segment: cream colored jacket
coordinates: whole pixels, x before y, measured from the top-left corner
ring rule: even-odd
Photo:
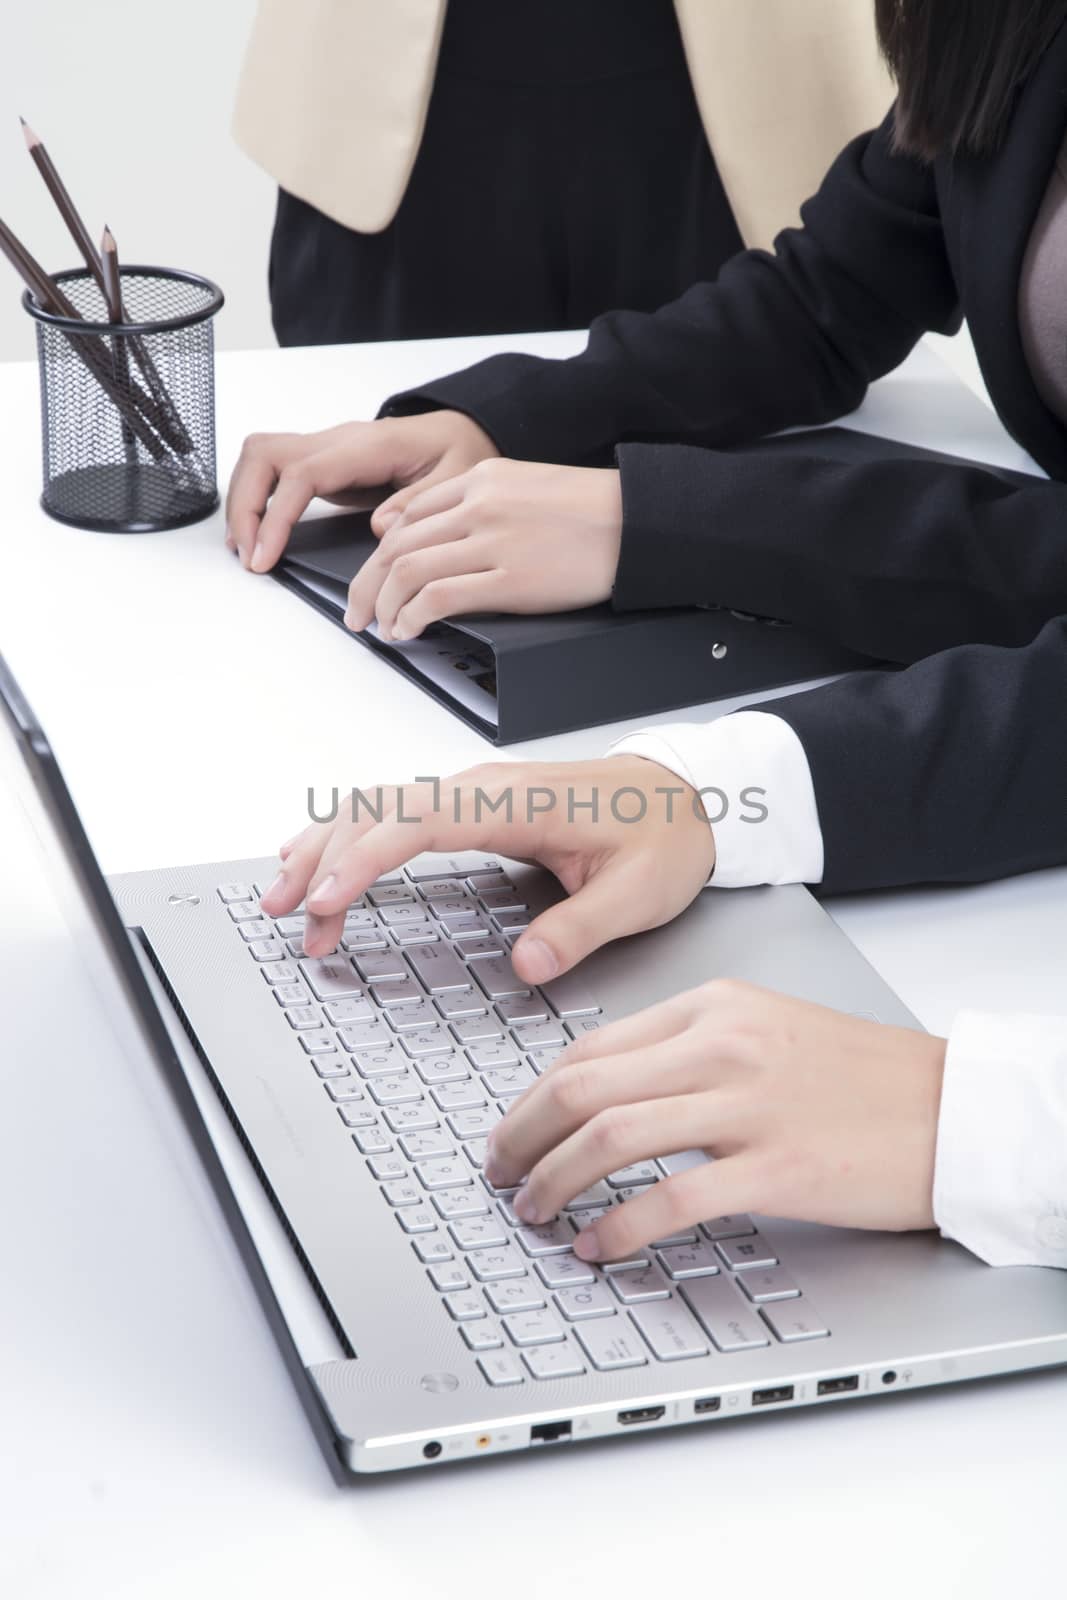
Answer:
[[[375,232],[387,227],[401,202],[421,140],[447,0],[261,0],[239,86],[234,131],[239,144],[278,184],[352,230]],[[852,136],[882,120],[893,92],[876,47],[872,0],[674,0],[701,116],[740,230],[748,244],[767,246],[780,228],[795,221],[800,203],[815,189],[834,156]]]

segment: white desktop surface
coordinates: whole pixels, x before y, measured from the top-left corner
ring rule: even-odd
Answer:
[[[1067,1375],[1060,1373],[677,1431],[334,1487],[202,1171],[152,1071],[118,1057],[54,902],[38,877],[20,816],[0,793],[5,929],[0,938],[3,1108],[0,1112],[0,1593],[14,1600],[351,1594],[428,1597],[752,1592],[872,1600],[901,1593],[980,1600],[1059,1578],[1067,1421]],[[491,753],[479,737],[268,579],[248,576],[222,546],[222,517],[173,534],[125,537],[79,532],[49,521],[39,509],[39,421],[35,368],[0,367],[0,456],[3,472],[0,646],[49,734],[105,871],[265,854],[300,825],[308,786],[363,784],[456,769]],[[928,1027],[944,1031],[961,1006],[1062,1010],[1067,873],[1049,872],[990,887],[838,900],[832,912]],[[246,430],[312,428],[373,413],[383,395],[502,347],[569,354],[579,335],[229,354],[219,357],[219,462],[225,477]],[[987,409],[925,349],[874,391],[859,421],[874,430],[1010,465],[1026,464]],[[597,755],[619,730],[592,729],[521,747],[531,755]]]

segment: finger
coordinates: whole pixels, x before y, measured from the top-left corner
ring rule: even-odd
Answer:
[[[390,532],[352,580],[349,591],[345,622],[354,632],[368,626],[374,615],[378,594],[394,564],[409,553],[465,537],[466,528],[460,508],[395,532]]]
[[[385,638],[408,636],[395,634],[398,616],[401,610],[412,605],[423,589],[447,579],[474,576],[489,570],[489,559],[480,540],[464,539],[403,555],[393,562],[378,595],[375,609],[381,636]]]
[[[405,641],[418,637],[429,625],[446,618],[500,610],[503,574],[494,570],[484,570],[468,576],[440,578],[429,583],[401,608],[393,624],[392,636],[395,641]]]
[[[405,527],[459,506],[463,500],[470,486],[470,473],[465,472],[431,482],[424,479],[413,485],[406,492],[407,498],[398,516],[390,525],[394,531],[399,527]]]
[[[226,498],[226,516],[227,536],[232,539],[244,566],[248,566],[258,533],[260,521],[279,474],[286,464],[308,450],[308,437],[295,433],[250,435],[245,441],[231,478]]]
[[[434,470],[418,477],[412,482],[399,488],[379,505],[372,515],[371,520],[372,531],[379,537],[384,536],[404,512],[411,501],[426,489],[440,483],[455,480],[457,476],[454,465],[442,460]]]
[[[303,896],[303,872],[314,870],[306,865],[318,860],[334,825],[329,823],[313,824],[285,844],[279,853],[280,868],[259,901],[265,912],[273,916],[286,915],[298,906]]]
[[[309,453],[287,462],[279,471],[276,486],[260,522],[249,565],[251,570],[260,573],[270,570],[283,552],[295,523],[301,518],[314,497],[334,494],[352,482],[354,473],[351,447],[335,444],[316,453]]]
[[[610,941],[647,928],[648,920],[644,907],[647,890],[647,868],[639,857],[626,858],[614,854],[581,888],[534,919],[522,937],[513,945],[512,958],[516,971],[524,980],[537,985],[573,968],[583,958]]]
[[[610,1209],[577,1234],[573,1249],[582,1260],[623,1260],[655,1241],[690,1228],[707,1217],[760,1211],[759,1175],[755,1162],[745,1155],[733,1155],[684,1172],[652,1185],[646,1193]]]
[[[544,1070],[540,1082],[573,1064],[650,1048],[677,1033],[690,1024],[698,1010],[697,990],[693,990],[641,1010],[627,1017],[583,1035],[572,1043]]]
[[[689,1036],[684,1034],[661,1043],[655,1050],[580,1064],[551,1078],[541,1079],[524,1092],[493,1131],[486,1155],[486,1175],[495,1187],[509,1187],[528,1175],[531,1204],[542,1221],[554,1215],[563,1203],[609,1173],[653,1153],[639,1119],[653,1120],[655,1107],[684,1096],[695,1096],[702,1087],[702,1061]],[[665,1151],[676,1147],[666,1144],[657,1147]]]

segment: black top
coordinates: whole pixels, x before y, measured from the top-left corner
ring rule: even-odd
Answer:
[[[803,213],[804,227],[781,234],[774,256],[751,250],[656,314],[613,313],[594,323],[586,352],[566,363],[503,355],[391,403],[395,412],[450,405],[475,417],[507,456],[575,463],[615,459],[621,471],[625,523],[613,602],[620,609],[710,601],[808,624],[863,652],[906,665],[904,672],[871,672],[773,702],[771,709],[796,728],[811,764],[825,844],[824,888],[831,892],[925,881],[974,881],[1067,861],[1067,807],[1062,796],[1063,749],[1067,732],[1067,433],[1036,392],[1022,350],[1017,307],[1021,262],[1067,126],[1067,33],[1063,29],[1020,96],[1006,142],[995,158],[943,159],[931,166],[893,152],[892,119],[846,148]],[[992,400],[1006,428],[1055,480],[1019,487],[973,467],[899,463],[844,466],[789,458],[768,469],[757,458],[720,449],[792,425],[822,423],[855,409],[871,382],[897,366],[926,331],[955,332],[966,314]]]
[[[578,84],[677,67],[685,80],[686,66],[673,0],[532,0],[448,0],[437,65],[437,73],[527,85]]]

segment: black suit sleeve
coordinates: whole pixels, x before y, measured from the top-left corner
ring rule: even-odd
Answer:
[[[750,250],[728,263],[714,283],[700,284],[657,313],[614,312],[593,322],[586,351],[566,362],[502,355],[387,402],[388,415],[444,407],[462,410],[486,429],[504,456],[575,464],[603,458],[621,441],[670,441],[722,445],[758,438],[790,425],[815,424],[842,416],[860,403],[870,382],[897,366],[927,329],[951,332],[959,326],[958,296],[946,253],[933,169],[893,151],[891,118],[880,129],[851,143],[834,164],[819,191],[803,208],[803,227],[781,233],[774,254]]]
[[[811,768],[825,851],[822,892],[831,893],[918,884],[979,882],[1067,862],[1067,806],[1064,799],[1064,751],[1067,746],[1067,617],[1051,620],[1031,643],[1018,649],[975,644],[945,651],[899,672],[867,672],[766,704],[763,709],[783,717],[801,739]]]

